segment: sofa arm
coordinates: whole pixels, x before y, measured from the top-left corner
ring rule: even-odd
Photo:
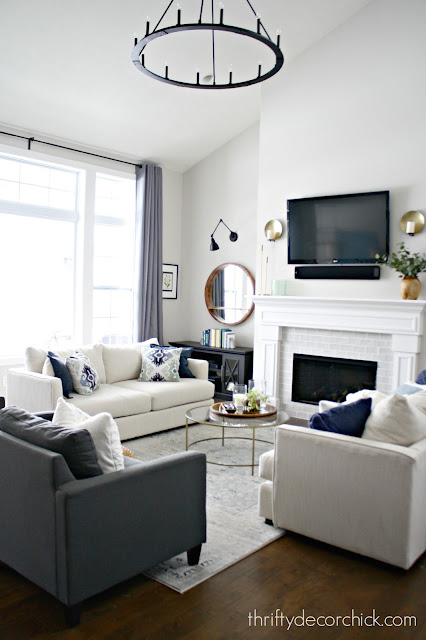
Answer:
[[[58,398],[63,395],[62,384],[61,380],[58,378],[37,373],[22,369],[9,369],[7,372],[7,391],[6,396],[8,405],[16,405],[30,412],[47,411],[54,411]]]
[[[286,425],[276,428],[273,494],[273,519],[275,525],[386,562],[408,569],[426,548],[426,440],[411,447],[404,447]]]
[[[206,455],[195,452],[185,452],[146,463],[135,464],[123,470],[87,479],[70,482],[62,486],[57,494],[58,598],[67,605],[73,605],[164,560],[196,546],[206,540],[205,492],[206,488]]]
[[[199,359],[188,358],[188,367],[191,372],[196,378],[201,379],[208,380],[208,361]]]

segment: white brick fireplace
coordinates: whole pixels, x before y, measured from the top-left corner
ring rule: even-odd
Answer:
[[[415,379],[420,368],[426,367],[426,350],[423,336],[426,301],[380,300],[358,300],[284,296],[280,297],[264,296],[255,296],[254,378],[266,379],[268,396],[278,400],[281,407],[293,416],[307,418],[318,409],[315,405],[296,403],[291,401],[293,353],[373,361],[377,362],[377,388],[387,393],[406,381]]]

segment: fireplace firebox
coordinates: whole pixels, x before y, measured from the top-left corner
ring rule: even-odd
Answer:
[[[320,400],[329,400],[337,402],[343,402],[348,394],[364,389],[376,389],[377,362],[300,354],[293,354],[292,401],[307,404],[318,404]]]

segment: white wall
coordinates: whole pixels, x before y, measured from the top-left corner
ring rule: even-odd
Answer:
[[[255,269],[258,163],[258,125],[250,128],[199,163],[184,174],[182,257],[180,285],[184,307],[185,326],[180,336],[182,340],[200,340],[204,328],[223,328],[227,326],[217,322],[209,315],[204,300],[204,289],[207,278],[214,268],[223,263],[230,262],[242,264],[254,275]],[[253,315],[246,322],[233,328],[238,346],[253,346]],[[222,224],[216,231],[215,238],[221,249],[210,253],[210,237],[220,218],[234,231],[238,232],[238,240],[234,243],[229,241],[229,232]]]
[[[409,248],[416,251],[426,250],[426,230],[413,238],[403,235],[398,225],[401,215],[412,208],[426,213],[426,174],[424,168],[424,154],[426,146],[426,88],[425,77],[426,39],[424,31],[426,23],[426,2],[422,0],[376,0],[297,59],[284,68],[276,77],[263,85],[260,130],[259,175],[258,257],[265,223],[272,218],[286,219],[286,199],[292,198],[390,189],[391,248],[404,238]],[[288,279],[287,294],[360,298],[399,298],[399,281],[397,275],[388,268],[382,268],[381,281],[294,280],[294,266],[287,266],[287,234],[281,240],[267,246],[270,262],[270,277]],[[426,278],[423,274],[422,298],[426,297]]]

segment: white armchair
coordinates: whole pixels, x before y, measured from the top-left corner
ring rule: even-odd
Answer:
[[[276,427],[275,450],[261,455],[259,474],[265,481],[260,487],[259,502],[259,514],[279,527],[397,566],[408,569],[426,549],[426,439],[406,447],[288,425]]]

